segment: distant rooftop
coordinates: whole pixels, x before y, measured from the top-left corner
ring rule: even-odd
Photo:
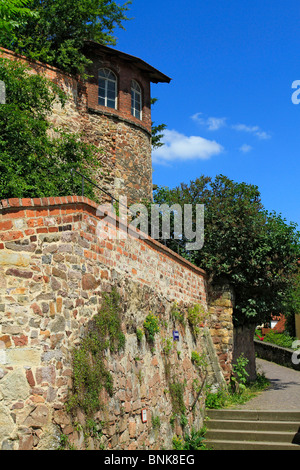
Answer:
[[[97,52],[101,54],[103,52],[108,54],[117,56],[121,58],[125,61],[131,62],[138,68],[148,75],[151,82],[156,83],[162,82],[165,83],[170,83],[171,79],[170,78],[141,59],[128,54],[90,40],[84,41],[88,47],[93,50],[93,53],[97,54]]]

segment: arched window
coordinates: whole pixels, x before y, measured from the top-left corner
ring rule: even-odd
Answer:
[[[98,78],[98,104],[104,106],[115,109],[117,109],[117,78],[114,73],[110,70],[106,68],[99,69]]]
[[[137,82],[133,80],[131,86],[131,114],[135,117],[141,120],[142,118],[142,95],[141,88]]]

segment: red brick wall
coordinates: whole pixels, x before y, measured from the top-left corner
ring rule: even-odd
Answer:
[[[120,59],[112,58],[103,54],[101,57],[93,58],[93,64],[89,67],[88,72],[92,77],[88,79],[87,87],[88,101],[88,107],[96,110],[101,111],[117,116],[144,128],[149,133],[151,133],[151,120],[150,97],[150,81],[136,68]],[[98,105],[98,70],[103,67],[111,69],[117,77],[118,83],[118,105],[116,110],[108,108]],[[140,85],[142,92],[142,102],[143,106],[142,113],[142,120],[133,117],[131,113],[131,83],[133,79]]]

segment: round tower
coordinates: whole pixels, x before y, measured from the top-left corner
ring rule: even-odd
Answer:
[[[85,131],[89,134],[89,139],[104,150],[104,156],[103,163],[110,174],[112,184],[119,194],[126,195],[129,203],[152,199],[151,116],[151,83],[169,83],[171,79],[142,60],[127,54],[88,40],[86,44],[85,54],[92,61],[87,70],[88,77],[86,87],[88,120]],[[117,179],[118,183],[114,184]]]

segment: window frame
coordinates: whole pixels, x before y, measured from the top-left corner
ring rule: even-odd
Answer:
[[[118,80],[117,76],[111,69],[106,67],[103,67],[98,70],[98,105],[106,107],[110,109],[118,110]],[[108,105],[108,101],[113,101],[112,99],[108,97],[108,92],[113,90],[108,89],[110,83],[114,83],[114,106],[110,106]],[[100,95],[100,79],[104,80],[104,92],[104,96]],[[104,104],[100,103],[100,99],[104,100]],[[102,71],[103,75],[99,76]],[[109,77],[113,76],[113,79]],[[102,90],[103,88],[103,87],[101,87]]]
[[[131,80],[131,115],[137,119],[141,120],[142,122],[143,114],[143,101],[142,88],[139,83],[135,80]],[[140,109],[138,109],[133,105],[135,105],[137,101],[136,96],[139,96],[139,101]],[[140,114],[138,115],[135,114]]]

